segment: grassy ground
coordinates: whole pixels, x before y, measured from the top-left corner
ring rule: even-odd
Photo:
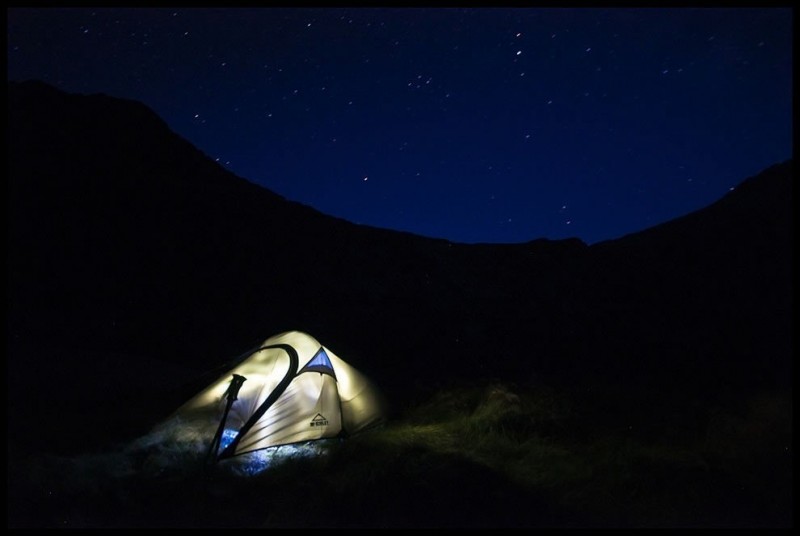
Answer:
[[[202,463],[204,444],[168,445],[154,435],[103,453],[67,457],[47,456],[19,457],[9,468],[9,527],[598,527],[791,527],[792,462],[791,394],[767,393],[749,397],[737,407],[695,406],[693,418],[680,419],[680,413],[652,420],[662,424],[660,434],[643,425],[644,410],[608,413],[598,398],[568,394],[543,386],[520,388],[509,384],[487,383],[447,388],[414,405],[381,428],[344,440],[332,440],[312,445],[313,455],[275,457],[269,469],[247,476],[247,458],[210,467]],[[680,431],[674,421],[692,422]]]

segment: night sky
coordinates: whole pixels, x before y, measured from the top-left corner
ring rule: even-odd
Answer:
[[[354,9],[40,9],[8,10],[8,80],[39,79],[69,92],[100,93],[141,101],[157,113],[178,133],[226,168],[285,197],[351,221],[460,242],[510,242],[577,237],[589,243],[620,237],[709,205],[744,179],[792,155],[792,9],[533,9],[358,8]]]

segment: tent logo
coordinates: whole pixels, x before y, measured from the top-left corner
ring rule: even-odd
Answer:
[[[319,413],[311,420],[310,425],[312,427],[328,426],[328,420],[323,416]]]

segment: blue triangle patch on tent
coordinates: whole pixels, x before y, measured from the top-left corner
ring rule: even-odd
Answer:
[[[331,375],[335,380],[336,376],[332,364],[327,354],[321,346],[320,348],[314,356],[298,373],[299,374],[306,372],[317,372]]]

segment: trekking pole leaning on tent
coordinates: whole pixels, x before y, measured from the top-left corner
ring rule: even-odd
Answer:
[[[237,400],[238,393],[243,383],[246,379],[245,377],[234,373],[233,377],[225,394],[227,398],[224,412],[218,428],[212,441],[208,455],[209,461],[216,461],[217,453],[221,440],[228,414],[232,406],[233,402]]]

